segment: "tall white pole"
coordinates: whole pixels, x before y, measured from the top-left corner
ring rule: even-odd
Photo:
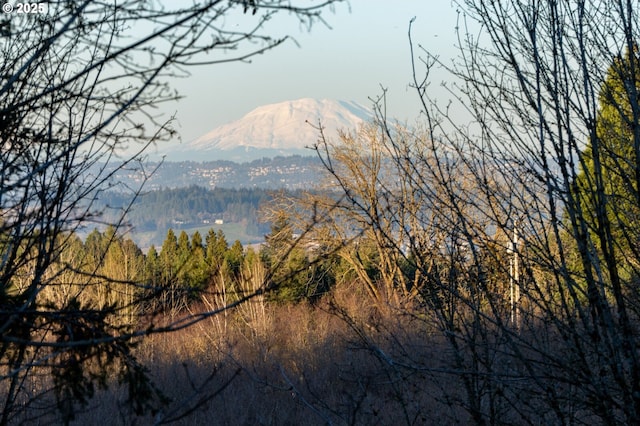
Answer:
[[[520,309],[519,305],[520,301],[520,293],[519,270],[519,250],[518,243],[519,245],[518,223],[519,222],[515,221],[514,226],[513,240],[514,254],[513,260],[514,266],[514,270],[513,274],[515,285],[515,305],[514,303],[516,327],[520,328],[519,327],[520,319]]]
[[[509,257],[509,277],[510,299],[510,320],[512,325],[518,326],[519,322],[519,302],[520,298],[519,275],[519,260],[518,245],[519,241],[518,226],[518,222],[514,221],[513,235],[512,239],[509,243],[507,250]]]
[[[507,251],[509,256],[509,280],[510,302],[510,321],[513,326],[515,320],[514,309],[515,305],[514,294],[514,264],[512,255],[513,251],[513,243],[511,240],[508,245]]]

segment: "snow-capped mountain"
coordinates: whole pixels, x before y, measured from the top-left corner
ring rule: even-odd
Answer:
[[[188,156],[200,161],[215,160],[230,160],[243,162],[266,157],[273,157],[279,155],[312,155],[311,151],[305,148],[312,145],[318,140],[319,134],[316,128],[321,122],[327,137],[335,139],[339,129],[351,130],[356,129],[362,122],[372,119],[371,111],[358,103],[349,101],[321,100],[306,98],[262,106],[250,112],[240,119],[218,127],[191,142],[181,146],[175,154],[178,158]]]

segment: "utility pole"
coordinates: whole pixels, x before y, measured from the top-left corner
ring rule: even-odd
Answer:
[[[520,318],[519,306],[520,296],[519,273],[519,258],[518,245],[519,241],[518,224],[518,220],[514,221],[513,238],[509,243],[507,249],[508,256],[509,254],[509,275],[510,297],[510,320],[512,325],[519,327]]]

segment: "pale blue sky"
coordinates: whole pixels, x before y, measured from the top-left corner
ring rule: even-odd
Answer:
[[[388,106],[391,114],[401,120],[414,121],[420,110],[415,94],[409,87],[411,80],[410,54],[407,33],[410,19],[415,16],[414,31],[414,43],[419,43],[431,51],[446,57],[454,54],[456,14],[450,0],[351,0],[350,5],[340,4],[335,7],[335,11],[326,13],[325,18],[332,28],[316,25],[310,33],[300,27],[294,17],[285,15],[272,24],[274,34],[291,34],[300,45],[290,42],[253,59],[251,64],[235,63],[191,68],[191,78],[177,80],[174,85],[185,98],[178,103],[164,107],[167,114],[175,113],[183,143],[187,143],[217,126],[239,118],[256,107],[266,104],[305,97],[353,100],[369,106],[368,98],[381,94],[381,85],[388,89]],[[435,74],[436,79],[445,77]]]

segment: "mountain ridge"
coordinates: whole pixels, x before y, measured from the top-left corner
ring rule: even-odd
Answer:
[[[317,125],[322,125],[328,138],[336,138],[339,130],[353,130],[364,122],[372,119],[373,115],[369,109],[354,101],[304,98],[265,105],[256,108],[238,119],[217,127],[188,143],[176,148],[172,153],[172,159],[196,159],[200,161],[213,160],[250,161],[258,158],[293,155],[313,155],[306,147],[313,145],[319,137]]]

